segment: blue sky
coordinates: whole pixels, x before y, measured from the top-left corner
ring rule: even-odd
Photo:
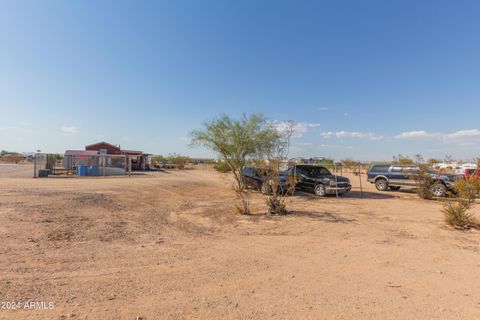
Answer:
[[[364,160],[386,160],[399,153],[408,154],[422,153],[427,157],[441,157],[448,154],[465,159],[480,155],[480,34],[480,1],[410,1],[406,0],[296,1],[226,1],[20,1],[0,1],[0,148],[8,150],[58,152],[68,149],[82,149],[84,145],[103,140],[128,148],[163,154],[175,152],[198,156],[210,155],[206,150],[188,148],[188,133],[221,113],[237,116],[243,113],[262,112],[272,121],[297,120],[299,130],[293,142],[291,156],[329,156],[339,159],[347,157]]]

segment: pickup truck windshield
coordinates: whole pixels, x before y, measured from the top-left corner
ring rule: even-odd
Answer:
[[[319,167],[317,168],[312,168],[311,175],[314,176],[320,176],[331,175],[330,171],[327,169],[323,167]]]

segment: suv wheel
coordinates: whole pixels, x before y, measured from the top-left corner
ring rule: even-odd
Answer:
[[[315,195],[322,197],[326,196],[326,190],[324,185],[322,184],[317,184],[314,189]]]
[[[375,183],[376,189],[380,191],[386,191],[388,188],[388,184],[387,180],[383,179],[378,179]]]
[[[439,197],[445,197],[447,190],[445,186],[441,183],[435,183],[430,189],[430,191],[434,196]]]
[[[265,195],[270,195],[272,192],[270,185],[266,182],[263,182],[261,186],[261,193]]]

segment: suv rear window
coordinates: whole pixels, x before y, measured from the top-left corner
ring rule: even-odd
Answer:
[[[369,170],[372,172],[388,172],[388,171],[390,167],[390,165],[375,165]]]

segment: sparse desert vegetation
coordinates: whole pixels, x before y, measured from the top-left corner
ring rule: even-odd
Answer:
[[[321,198],[300,194],[288,198],[288,215],[266,216],[265,197],[258,192],[249,192],[252,215],[239,215],[235,208],[231,175],[209,170],[154,172],[130,177],[66,178],[33,179],[15,173],[11,167],[0,166],[3,171],[0,189],[0,290],[5,300],[20,301],[35,299],[55,302],[55,309],[39,311],[30,310],[2,311],[1,317],[7,319],[182,319],[190,318],[211,319],[302,319],[403,318],[407,315],[423,319],[475,319],[480,311],[480,273],[478,263],[480,231],[473,229],[467,232],[446,227],[441,211],[443,202],[420,200],[414,191],[378,192],[365,181],[363,199],[359,192],[358,177],[351,175],[354,190],[339,199],[333,197]],[[471,215],[479,215],[474,207]]]

